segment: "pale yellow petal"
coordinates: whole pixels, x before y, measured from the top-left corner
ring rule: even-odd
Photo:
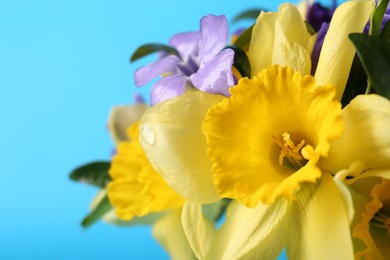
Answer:
[[[118,106],[114,107],[111,109],[108,121],[108,128],[113,139],[116,145],[120,142],[129,140],[127,133],[127,129],[135,122],[140,120],[143,114],[149,107],[145,104],[134,104],[136,105]]]
[[[195,255],[199,259],[204,259],[205,255],[209,251],[212,241],[214,237],[215,229],[214,225],[203,215],[202,210],[202,205],[198,203],[188,201],[185,205],[184,205],[181,218],[183,228],[189,243]]]
[[[297,9],[298,9],[302,16],[302,17],[306,17],[308,10],[313,1],[314,0],[304,0],[300,1],[297,5]]]
[[[348,168],[352,163],[359,162],[361,165],[361,172],[365,170],[379,168],[390,168],[390,101],[383,97],[373,94],[371,95],[364,95],[358,96],[354,99],[343,110],[343,115],[345,122],[345,127],[344,132],[341,138],[332,142],[330,147],[329,156],[326,158],[322,158],[319,162],[320,168],[334,174],[339,171]]]
[[[272,64],[278,64],[283,66],[287,66],[294,70],[299,72],[303,75],[310,74],[311,66],[311,59],[309,54],[307,50],[303,46],[296,43],[297,42],[290,41],[286,38],[278,21],[275,26],[275,33],[273,53],[272,60]]]
[[[280,5],[278,13],[262,13],[258,18],[252,33],[252,38],[248,54],[252,69],[252,76],[256,76],[259,71],[273,64],[278,64],[284,66],[288,66],[295,71],[298,71],[305,75],[310,73],[311,63],[310,55],[307,49],[310,36],[305,25],[304,20],[296,7],[291,4],[287,3]]]
[[[222,226],[217,232],[211,249],[206,258],[212,260],[216,259],[225,260],[248,259],[275,259],[280,253],[285,243],[286,233],[289,227],[288,219],[289,217],[290,202],[284,199],[279,199],[270,206],[260,204],[255,208],[247,208],[234,200],[229,207],[225,223]]]
[[[308,184],[301,191],[297,196],[297,200],[294,203],[292,218],[286,248],[288,259],[306,260],[317,259],[344,259],[342,260],[354,259],[352,242],[351,238],[348,213],[343,200],[342,196],[333,180],[332,176],[324,173],[318,185]]]
[[[278,17],[278,14],[273,12],[262,12],[258,18],[252,32],[252,36],[249,48],[248,55],[251,65],[251,70],[252,76],[256,76],[260,70],[265,68],[271,65],[272,59],[272,52],[274,35],[274,31],[275,23]]]
[[[202,132],[202,124],[209,107],[223,99],[223,96],[210,94],[198,91],[188,92],[182,95],[158,104],[147,111],[142,118],[141,132],[142,132],[140,140],[149,160],[153,166],[164,178],[169,185],[186,199],[198,202],[212,202],[218,200],[219,198],[214,187],[210,160],[207,156],[207,148],[206,139]]]
[[[280,5],[278,12],[278,18],[275,24],[275,31],[272,60],[272,64],[277,64],[289,67],[295,71],[299,71],[303,75],[309,74],[311,67],[311,59],[309,54],[306,49],[310,37],[303,19],[297,8],[291,4],[287,3]]]
[[[293,4],[286,3],[279,6],[278,15],[278,22],[280,27],[284,34],[286,39],[290,42],[294,42],[306,48],[310,34],[309,34],[303,18],[296,7]]]
[[[181,260],[196,259],[186,238],[183,228],[181,224],[181,210],[175,210],[168,214],[164,217],[155,223],[152,230],[154,238],[163,246],[173,260]]]
[[[343,180],[344,180],[345,176],[342,176],[342,172],[338,172],[334,177],[334,181],[339,191],[342,196],[344,205],[347,211],[349,221],[352,222],[355,214],[355,210],[354,208],[352,196],[350,190],[349,190],[347,185],[345,184]]]
[[[340,101],[348,79],[349,73],[355,53],[355,49],[351,41],[349,40],[348,35],[355,32],[362,32],[369,19],[375,5],[375,1],[371,0],[363,0],[361,1],[348,1],[339,6],[336,10],[331,21],[330,26],[324,41],[315,75],[316,82],[320,85],[331,84],[335,85],[337,89],[336,98]]]

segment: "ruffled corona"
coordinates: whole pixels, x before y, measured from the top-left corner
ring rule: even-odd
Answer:
[[[362,215],[361,221],[353,228],[353,236],[363,241],[366,248],[356,253],[356,259],[387,259],[390,253],[389,245],[390,241],[390,180],[383,179],[382,181],[374,186],[371,192],[371,199],[365,205],[365,210]]]
[[[109,173],[112,179],[108,186],[108,196],[112,205],[115,209],[118,217],[124,220],[129,220],[136,216],[142,216],[152,212],[158,212],[170,209],[178,208],[182,207],[185,200],[172,190],[164,180],[152,167],[148,161],[138,140],[139,134],[139,121],[129,128],[128,132],[131,142],[123,142],[119,144],[117,154],[113,159]]]
[[[239,81],[238,85],[231,89],[232,96],[213,106],[209,111],[204,122],[203,129],[209,146],[208,154],[213,163],[214,182],[220,196],[236,199],[248,207],[255,207],[259,201],[268,204],[272,203],[276,197],[281,196],[290,199],[294,199],[295,192],[298,191],[302,182],[309,182],[313,183],[322,175],[321,171],[316,165],[320,157],[326,157],[329,149],[329,141],[341,136],[343,128],[340,103],[334,100],[335,90],[333,86],[317,87],[312,76],[303,76],[299,73],[295,73],[287,67],[273,66],[260,72],[253,80],[246,78]]]

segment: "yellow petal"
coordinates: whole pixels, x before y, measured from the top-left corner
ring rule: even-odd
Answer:
[[[213,184],[212,177],[211,162],[206,153],[207,149],[206,139],[202,132],[202,123],[209,107],[223,99],[223,96],[210,94],[198,91],[192,91],[161,103],[149,109],[144,115],[142,119],[141,132],[141,143],[146,153],[149,160],[153,166],[164,178],[169,185],[178,193],[188,200],[207,203],[215,201],[219,199]]]
[[[294,70],[299,72],[303,75],[310,74],[311,66],[311,59],[309,54],[305,48],[298,44],[294,42],[290,42],[286,39],[281,31],[279,24],[277,23],[275,27],[275,42],[273,50],[274,50],[272,58],[272,64],[278,64],[283,66],[287,66]]]
[[[133,125],[129,130],[129,134],[131,141],[127,142],[123,142],[118,146],[117,153],[112,160],[111,166],[109,172],[112,180],[108,185],[107,194],[112,205],[115,208],[117,216],[123,220],[129,220],[136,216],[143,216],[149,213],[165,211],[165,210],[179,208],[184,204],[184,199],[172,190],[163,179],[152,167],[146,158],[138,139],[139,133],[139,123]]]
[[[248,55],[251,65],[251,70],[252,76],[256,76],[260,70],[265,68],[271,65],[272,59],[272,51],[274,43],[273,41],[274,37],[274,31],[275,23],[278,17],[278,13],[268,12],[262,12],[258,18],[252,32],[252,36],[249,47]]]
[[[222,101],[210,109],[204,122],[203,130],[206,136],[209,147],[208,154],[213,162],[214,180],[218,192],[221,196],[236,199],[248,207],[255,207],[259,200],[269,205],[277,196],[283,196],[289,199],[293,199],[302,182],[314,182],[321,176],[321,172],[316,163],[319,157],[327,155],[329,148],[329,141],[341,135],[343,124],[341,114],[341,105],[333,99],[334,95],[334,88],[330,86],[317,87],[312,76],[302,77],[298,72],[294,73],[291,69],[274,66],[261,72],[252,80],[245,78],[239,81],[238,85],[231,89],[232,96]],[[282,157],[285,148],[281,149],[281,145],[285,147],[286,143],[282,144],[281,137],[297,145],[303,142],[302,150],[295,154],[300,158],[296,164],[291,163],[289,156]]]
[[[207,255],[205,259],[219,259],[223,260],[248,259],[275,259],[281,252],[286,240],[286,232],[289,226],[288,219],[290,205],[288,200],[280,199],[270,206],[260,204],[255,208],[248,208],[234,201],[233,201],[229,207],[225,223],[222,226],[217,232],[210,251]]]
[[[108,124],[108,128],[113,139],[117,146],[121,141],[128,141],[127,129],[133,124],[141,119],[142,115],[149,107],[145,104],[134,104],[136,105],[118,106],[112,108],[109,117]]]
[[[251,41],[248,54],[249,59],[251,63],[252,73],[252,77],[257,75],[260,70],[266,68],[272,64],[278,64],[284,66],[288,66],[295,71],[298,71],[305,75],[310,73],[311,63],[309,52],[307,51],[309,36],[305,25],[304,20],[298,10],[294,5],[288,3],[280,5],[278,13],[261,13],[257,20],[253,29]]]
[[[320,168],[334,174],[339,171],[348,168],[352,163],[359,162],[361,165],[361,172],[369,169],[382,168],[390,168],[390,102],[385,98],[374,94],[372,95],[364,95],[358,96],[348,105],[343,109],[343,113],[345,124],[345,129],[341,138],[333,141],[327,158],[322,158],[319,162]]]
[[[302,188],[300,193],[298,194],[292,210],[291,225],[289,230],[286,248],[288,259],[310,260],[313,259],[344,259],[342,260],[354,259],[352,242],[351,238],[348,213],[344,203],[343,198],[332,178],[330,174],[323,174],[321,180],[317,185],[307,184],[305,187],[313,186],[314,190],[306,189]]]
[[[302,17],[306,17],[307,15],[308,10],[311,5],[313,2],[313,0],[303,0],[301,1],[296,5],[298,10],[299,10],[300,14],[301,12]]]
[[[272,59],[272,64],[277,64],[289,67],[295,71],[299,71],[303,75],[309,74],[311,67],[311,57],[306,49],[309,39],[309,35],[303,19],[296,7],[291,4],[283,4],[279,7],[278,18],[275,24],[275,32]]]
[[[202,212],[202,205],[198,203],[187,201],[183,208],[182,215],[181,219],[185,234],[192,249],[195,255],[199,259],[204,259],[205,255],[209,250],[214,236],[215,231],[215,227],[210,221],[206,219]]]
[[[185,235],[183,228],[181,224],[181,210],[174,210],[158,221],[154,224],[152,232],[154,237],[165,249],[173,260],[178,260],[197,259],[193,253]]]
[[[366,25],[375,5],[375,1],[371,0],[362,0],[360,1],[348,1],[339,6],[336,10],[331,21],[330,26],[324,41],[315,75],[316,82],[320,85],[324,85],[330,83],[336,86],[336,99],[340,101],[345,88],[355,53],[355,49],[351,41],[349,40],[348,35],[355,32],[362,32],[365,26]]]

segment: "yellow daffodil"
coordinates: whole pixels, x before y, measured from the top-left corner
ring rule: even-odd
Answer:
[[[128,133],[129,141],[120,143],[117,148],[117,153],[114,157],[111,164],[110,173],[112,180],[109,184],[107,190],[107,194],[114,209],[117,216],[122,220],[130,221],[136,217],[135,224],[147,222],[149,216],[153,216],[153,235],[164,247],[170,254],[173,259],[195,259],[191,249],[187,242],[185,234],[180,223],[181,213],[181,209],[184,203],[184,199],[170,188],[159,174],[155,171],[147,160],[139,142],[139,121],[129,128]],[[156,218],[156,214],[160,213]]]
[[[340,103],[334,100],[335,90],[333,86],[317,86],[312,76],[303,77],[300,73],[294,73],[291,69],[275,66],[261,72],[252,80],[246,78],[240,81],[231,91],[232,97],[224,100],[210,109],[204,123],[203,129],[209,145],[208,155],[213,161],[214,182],[220,196],[236,199],[243,204],[249,207],[255,207],[259,201],[268,204],[272,203],[277,196],[283,196],[288,199],[294,199],[294,194],[300,187],[302,182],[314,182],[321,177],[321,171],[316,165],[320,158],[328,155],[330,141],[341,136],[343,128]]]
[[[343,126],[341,104],[334,99],[336,89],[332,86],[316,86],[313,76],[304,76],[287,68],[275,66],[260,72],[253,80],[243,79],[231,90],[232,96],[212,107],[209,111],[203,125],[209,147],[208,154],[213,162],[214,182],[220,196],[235,199],[246,207],[236,205],[233,215],[217,233],[216,246],[211,246],[210,258],[234,259],[246,256],[270,258],[276,257],[285,244],[289,256],[294,259],[309,259],[322,254],[329,258],[351,259],[353,252],[349,231],[349,216],[340,193],[330,174],[319,168],[317,164],[323,157],[327,157],[331,141],[342,136]],[[325,248],[322,243],[326,241],[325,232],[340,232],[336,239],[328,242]],[[333,213],[337,212],[338,220],[325,220],[331,217],[327,208],[332,205]],[[253,219],[249,225],[238,217]],[[254,240],[259,247],[252,243],[247,243],[248,239]],[[339,244],[343,244],[343,250],[338,250]],[[237,236],[228,235],[237,232]],[[280,238],[282,234],[287,240]]]
[[[108,195],[111,203],[116,210],[116,214],[122,219],[129,220],[136,216],[142,216],[152,212],[159,212],[170,209],[181,208],[185,200],[172,190],[158,173],[154,171],[147,159],[138,140],[139,132],[139,124],[135,123],[129,130],[130,142],[121,142],[117,148],[117,153],[113,158],[110,170],[110,175],[112,179],[108,186]]]

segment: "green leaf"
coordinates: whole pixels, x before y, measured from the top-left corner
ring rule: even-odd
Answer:
[[[371,20],[371,35],[376,36],[378,36],[380,33],[381,26],[382,24],[382,20],[384,16],[386,10],[390,0],[380,0],[375,10]]]
[[[97,221],[112,208],[107,196],[106,194],[101,201],[98,204],[92,211],[92,212],[85,217],[82,221],[81,225],[85,228],[87,228],[94,224]]]
[[[103,217],[103,218],[105,222],[115,225],[120,226],[127,226],[125,227],[134,226],[139,226],[141,225],[146,226],[150,226],[154,224],[157,221],[166,215],[166,212],[160,212],[150,213],[144,216],[140,217],[134,216],[131,220],[127,221],[122,220],[117,217],[114,212],[107,214]]]
[[[385,40],[389,42],[390,40],[390,21],[388,21],[384,26],[382,29],[382,31],[380,37]]]
[[[363,67],[365,71],[368,76],[369,83],[373,86],[376,93],[386,97],[390,99],[390,84],[389,86],[390,78],[390,43],[378,37],[371,36],[359,33],[354,33],[349,35],[350,39],[356,48],[357,49],[357,53],[362,63]]]
[[[240,73],[242,77],[250,77],[251,73],[251,68],[250,63],[245,51],[238,47],[234,46],[229,46],[225,48],[227,48],[231,49],[235,52],[234,57],[234,61],[233,65]]]
[[[150,44],[145,44],[139,47],[138,48],[133,54],[131,57],[130,61],[133,62],[143,57],[156,52],[163,51],[174,55],[179,56],[179,55],[178,51],[174,48],[170,46],[162,44],[154,43],[148,43]]]
[[[222,216],[225,212],[231,201],[230,199],[223,199],[211,204],[206,204],[202,206],[202,210],[206,218],[213,223],[216,223]]]
[[[352,65],[347,83],[342,97],[341,104],[342,102],[342,107],[344,107],[349,104],[351,100],[360,94],[364,94],[366,90],[367,86],[367,76],[361,64],[360,60],[356,54],[355,56]]]
[[[110,167],[110,162],[94,162],[82,166],[78,168],[71,172],[70,177],[72,180],[89,184],[100,187],[105,188],[107,184],[111,179],[109,175],[108,171]]]
[[[309,22],[305,21],[305,23],[307,30],[311,35],[315,33],[315,31],[311,24]]]
[[[261,14],[259,13],[266,11],[263,9],[252,9],[245,11],[239,14],[234,18],[233,17],[233,22],[236,22],[240,20],[247,19],[255,19]]]
[[[242,49],[247,50],[249,46],[251,40],[252,32],[254,25],[253,25],[248,28],[238,37],[234,43],[234,46],[238,47]]]

